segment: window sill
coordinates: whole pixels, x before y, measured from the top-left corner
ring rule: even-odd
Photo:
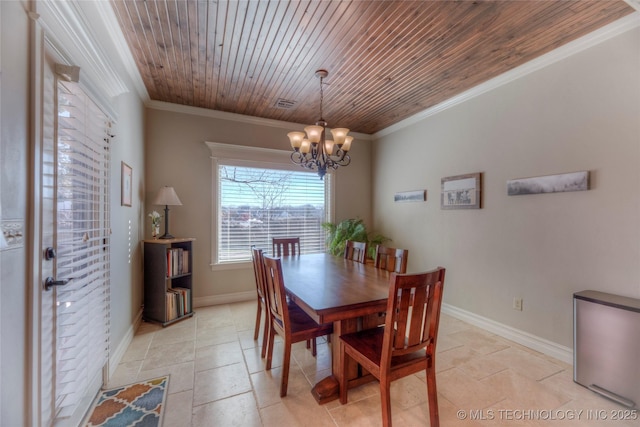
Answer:
[[[241,261],[243,262],[225,263],[211,263],[210,266],[212,271],[236,270],[248,269],[252,267],[252,261]]]

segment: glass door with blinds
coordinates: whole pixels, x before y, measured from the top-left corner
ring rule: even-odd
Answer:
[[[74,424],[77,417],[83,414],[102,384],[104,368],[108,361],[109,339],[109,286],[110,256],[109,243],[110,225],[109,221],[110,167],[108,124],[110,120],[85,93],[77,83],[57,80],[57,117],[54,160],[57,166],[53,177],[54,213],[55,285],[47,292],[54,292],[53,318],[55,343],[53,359],[55,364],[54,393],[54,424],[61,425]]]

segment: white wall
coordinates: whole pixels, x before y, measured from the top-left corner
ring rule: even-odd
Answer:
[[[29,211],[32,207],[29,191],[31,177],[33,173],[30,157],[31,138],[29,120],[33,108],[30,104],[30,38],[28,8],[35,5],[25,1],[0,1],[2,33],[0,51],[2,64],[0,110],[2,127],[0,133],[0,158],[2,162],[0,169],[0,218],[24,221],[27,233],[24,237],[25,247],[0,251],[0,336],[1,340],[0,371],[0,399],[1,405],[0,426],[29,426],[30,401],[29,376],[33,367],[29,365],[30,321],[30,286],[26,273],[34,262],[28,255],[26,247],[33,237],[29,234],[28,223]],[[118,55],[114,46],[108,44],[109,37],[97,13],[90,30],[106,44],[101,47],[107,60],[114,61],[114,70],[122,79],[128,90],[116,97],[106,98],[119,118],[114,128],[115,137],[112,143],[112,199],[111,222],[112,226],[111,317],[111,353],[127,339],[142,302],[142,271],[141,250],[138,242],[141,237],[140,228],[143,224],[144,162],[143,150],[144,132],[144,110],[142,102],[125,74],[123,65],[117,63]],[[123,159],[134,168],[134,186],[138,191],[134,193],[133,208],[120,207],[120,163]],[[132,247],[132,263],[128,259],[129,220],[131,221]],[[81,2],[86,12],[92,12],[95,2]]]
[[[175,236],[196,238],[194,245],[194,304],[220,302],[219,296],[256,290],[251,266],[242,269],[212,271],[210,266],[211,258],[211,153],[204,141],[286,150],[290,147],[286,133],[297,127],[275,127],[210,117],[198,109],[188,109],[196,114],[189,114],[150,107],[147,111],[146,136],[146,190],[147,213],[162,207],[150,205],[159,188],[165,185],[174,187],[183,205],[170,208],[170,232]],[[360,217],[371,225],[370,142],[357,140],[352,145],[352,163],[347,167],[339,169],[336,174],[336,221],[351,217]],[[145,228],[144,234],[150,238],[150,226]],[[168,107],[173,110],[182,110],[178,107]]]
[[[144,238],[145,215],[144,200],[145,183],[144,130],[144,108],[142,102],[135,93],[127,93],[117,97],[114,101],[120,116],[112,131],[116,136],[112,139],[111,150],[112,157],[111,178],[111,226],[112,230],[111,247],[111,308],[110,335],[112,354],[120,346],[125,346],[129,343],[121,341],[134,332],[132,327],[140,313],[143,300],[143,264],[140,240]],[[121,187],[120,180],[122,160],[133,168],[133,201],[131,207],[121,206]]]
[[[638,298],[640,294],[640,119],[640,29],[635,29],[382,138],[374,143],[373,164],[373,212],[376,227],[394,239],[394,246],[409,248],[409,271],[446,266],[445,303],[564,346],[572,348],[572,293],[592,289]],[[515,178],[579,171],[591,171],[591,190],[582,192],[507,197],[505,181]],[[475,172],[483,172],[483,208],[479,210],[440,210],[441,177]],[[393,204],[395,191],[428,189],[427,203]],[[513,297],[524,298],[524,311],[512,310]]]
[[[2,163],[0,170],[0,219],[25,221],[27,217],[27,186],[29,181],[27,172],[29,127],[27,114],[29,106],[28,65],[29,58],[28,39],[28,22],[23,3],[15,2],[0,2],[2,35],[0,48],[2,71],[0,83],[1,103],[0,156]],[[26,379],[27,368],[28,316],[26,274],[26,247],[0,251],[0,326],[1,351],[0,360],[0,399],[1,403],[0,426],[25,426],[27,384]]]

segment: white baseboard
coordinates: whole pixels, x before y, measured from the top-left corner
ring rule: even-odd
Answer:
[[[251,291],[239,292],[235,293],[218,295],[203,297],[193,297],[193,308],[217,305],[239,302],[248,301],[252,300],[257,298],[256,291],[255,290]]]
[[[442,313],[446,314],[481,328],[500,336],[535,350],[569,364],[573,365],[573,350],[529,333],[506,325],[445,303],[442,303]]]
[[[442,312],[498,335],[569,364],[573,364],[573,353],[572,349],[552,342],[526,332],[500,323],[445,303],[442,303]],[[255,291],[248,291],[235,293],[193,298],[193,308],[247,301],[255,299],[256,295]]]
[[[111,377],[115,371],[118,365],[121,361],[126,351],[131,343],[136,331],[140,325],[142,319],[142,315],[143,311],[140,309],[132,325],[130,326],[125,335],[115,349],[109,356],[109,360],[107,378]]]

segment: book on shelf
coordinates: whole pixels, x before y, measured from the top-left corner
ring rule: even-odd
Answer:
[[[167,251],[167,277],[172,277],[186,274],[190,273],[189,264],[190,251],[179,248],[168,248]]]
[[[191,290],[187,288],[182,288],[179,287],[175,288],[169,288],[166,293],[166,309],[167,317],[166,321],[170,321],[185,315],[191,313]]]

